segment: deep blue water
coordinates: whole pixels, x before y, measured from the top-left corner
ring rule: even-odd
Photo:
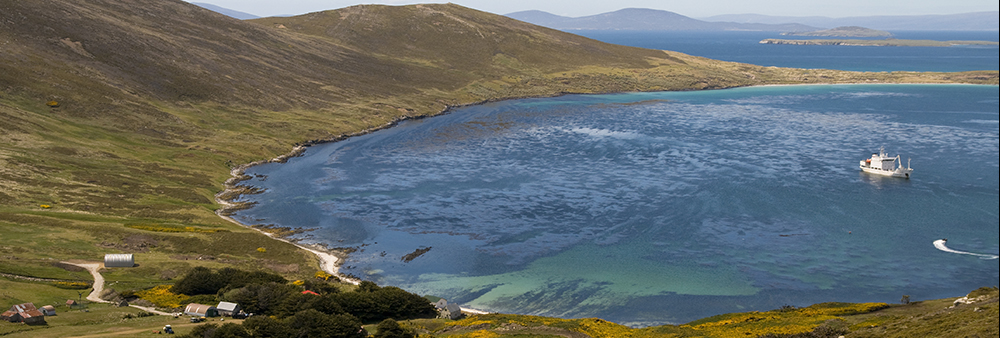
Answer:
[[[963,295],[975,288],[1000,284],[997,260],[940,251],[931,242],[944,237],[952,249],[995,256],[1000,250],[1000,183],[1000,92],[996,86],[944,85],[841,85],[758,87],[711,91],[579,95],[500,102],[460,109],[444,116],[405,122],[391,129],[313,148],[286,163],[256,166],[247,172],[260,176],[246,183],[267,189],[266,193],[244,197],[259,204],[236,215],[245,224],[272,224],[315,229],[301,236],[304,242],[357,248],[341,271],[484,310],[568,317],[599,317],[631,325],[680,323],[725,312],[775,309],[784,305],[802,306],[825,301],[898,301],[905,293],[915,300]],[[881,147],[912,161],[912,180],[875,177],[860,172],[856,164]],[[428,246],[431,250],[407,263],[400,257]]]
[[[570,32],[606,42],[637,47],[677,51],[692,55],[721,60],[780,67],[836,69],[854,71],[941,71],[946,72],[980,70],[997,70],[1000,59],[997,46],[915,47],[831,46],[763,45],[758,41],[769,38],[807,39],[811,37],[782,36],[777,32],[685,32],[663,31],[642,32],[628,31],[594,31],[580,30]],[[892,32],[897,39],[964,40],[1000,41],[1000,31],[981,32],[945,31],[899,31]]]

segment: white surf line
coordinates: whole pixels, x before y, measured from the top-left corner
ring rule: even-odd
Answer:
[[[1000,258],[1000,256],[987,254],[982,254],[960,251],[951,249],[946,246],[947,239],[940,239],[933,242],[933,245],[938,249],[945,252],[960,254],[971,255],[981,257],[981,259],[996,259]]]

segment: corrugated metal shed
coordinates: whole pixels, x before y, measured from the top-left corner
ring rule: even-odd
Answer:
[[[45,316],[52,316],[56,315],[56,311],[54,306],[50,305],[45,305],[47,306],[43,306],[40,310]]]
[[[193,316],[208,317],[213,317],[218,316],[218,311],[216,307],[208,305],[193,303],[187,305],[184,311],[184,314]]]
[[[24,303],[12,306],[10,310],[3,313],[0,317],[11,322],[22,322],[30,325],[41,324],[45,324],[44,316],[42,312],[37,309],[32,303]]]
[[[12,322],[19,322],[21,321],[21,317],[18,312],[14,311],[6,311],[1,314],[0,315],[0,320],[2,320]]]
[[[241,310],[240,306],[236,303],[228,302],[221,302],[216,306],[220,316],[232,316],[237,313]]]
[[[104,259],[104,263],[105,267],[134,267],[135,263],[133,254],[106,254]]]
[[[35,310],[31,310],[24,312],[18,313],[22,317],[21,321],[26,324],[32,325],[45,324],[44,314],[36,309]]]
[[[10,308],[10,311],[19,312],[25,312],[33,310],[37,310],[36,306],[32,303],[28,302],[30,303],[26,303],[14,305]]]

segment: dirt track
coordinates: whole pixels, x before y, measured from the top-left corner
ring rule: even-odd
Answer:
[[[100,295],[104,288],[104,284],[105,280],[98,270],[102,267],[102,263],[82,263],[62,262],[65,263],[81,267],[86,269],[90,272],[94,279],[93,290],[87,297],[89,301],[101,303],[111,303],[107,301],[100,298]],[[159,311],[154,308],[132,305],[129,307],[134,307],[142,310],[160,315],[172,316],[177,314]]]

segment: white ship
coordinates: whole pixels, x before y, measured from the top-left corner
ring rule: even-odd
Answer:
[[[901,159],[899,155],[895,157],[889,157],[884,151],[884,147],[881,147],[879,153],[873,153],[870,159],[860,160],[860,169],[867,173],[875,174],[894,177],[909,178],[913,170],[910,168],[909,159],[906,168],[902,167],[901,163]],[[899,165],[897,166],[897,161],[899,161]]]

